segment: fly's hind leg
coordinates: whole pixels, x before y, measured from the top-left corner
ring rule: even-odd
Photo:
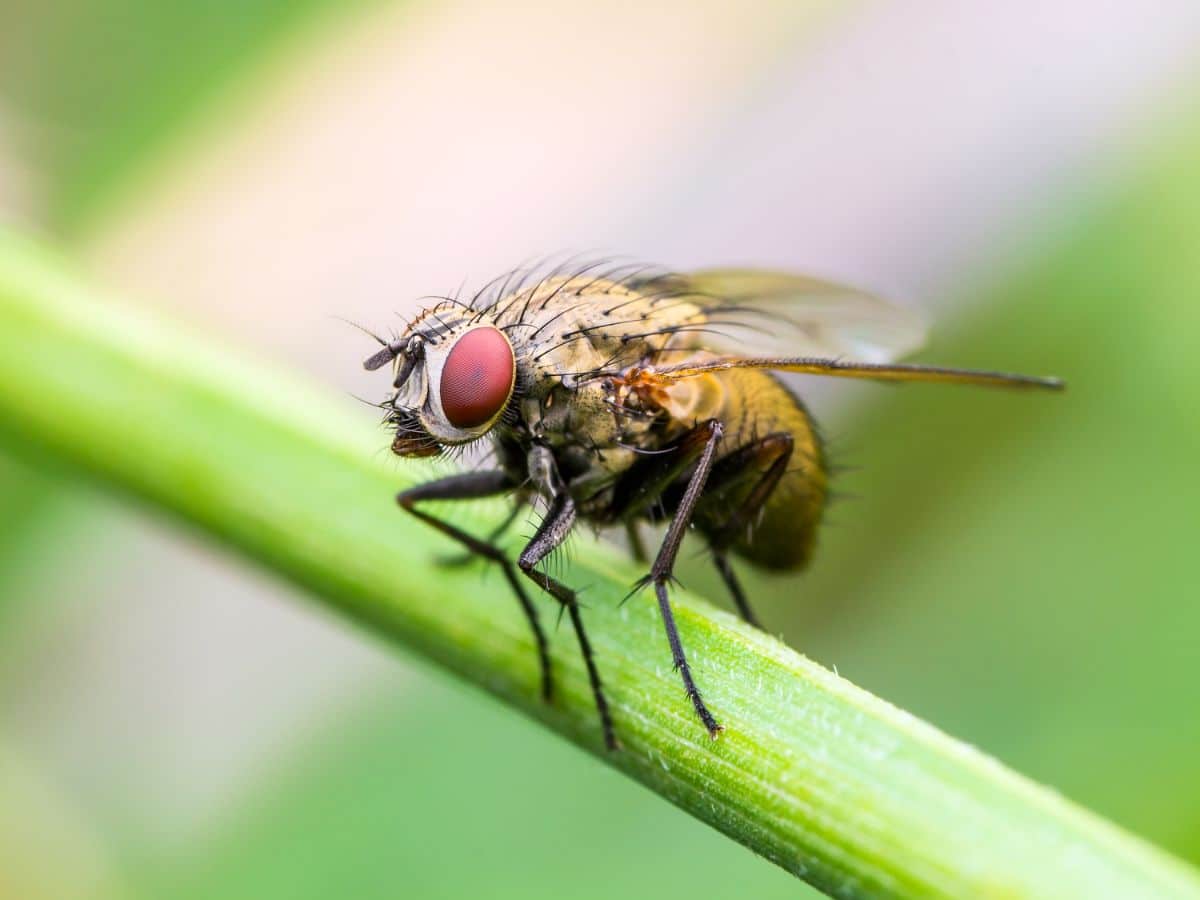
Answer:
[[[513,483],[504,472],[497,470],[459,474],[440,479],[402,491],[397,496],[397,502],[408,512],[464,546],[470,554],[484,558],[499,565],[522,607],[534,636],[538,652],[541,672],[541,693],[544,701],[551,702],[553,695],[553,683],[547,641],[536,610],[525,591],[510,560],[491,542],[477,538],[459,528],[420,509],[417,504],[426,501],[476,499],[496,495],[512,489]]]
[[[636,521],[631,520],[626,522],[626,535],[630,553],[634,560],[639,564],[645,564],[649,562],[649,558]]]
[[[713,556],[714,563],[733,600],[736,607],[743,620],[758,629],[765,630],[749,603],[737,575],[730,562],[726,552],[713,549]]]
[[[705,704],[694,681],[680,639],[668,596],[668,584],[673,578],[673,568],[679,550],[711,471],[717,448],[723,432],[720,422],[714,419],[698,426],[692,434],[703,441],[695,466],[648,576],[641,584],[653,583],[661,615],[672,654],[674,667],[680,674],[686,692],[699,718],[714,739],[722,729]]]
[[[747,471],[762,473],[749,492],[728,514],[724,520],[711,520],[709,540],[716,566],[742,618],[755,627],[762,628],[747,599],[728,558],[728,550],[751,527],[786,471],[792,455],[794,442],[790,433],[771,433],[729,454],[713,467],[706,499],[720,509],[722,495],[745,481]]]

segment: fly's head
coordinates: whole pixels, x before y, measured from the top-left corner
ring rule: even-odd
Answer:
[[[403,335],[387,344],[363,364],[370,371],[394,363],[394,392],[384,405],[389,423],[397,429],[391,450],[403,457],[436,456],[448,447],[465,445],[484,437],[502,420],[517,387],[517,361],[512,344],[503,330],[471,316],[447,323],[439,316],[437,327],[419,327],[429,320],[423,315]]]

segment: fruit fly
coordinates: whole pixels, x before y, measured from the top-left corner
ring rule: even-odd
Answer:
[[[364,363],[369,371],[393,365],[393,390],[382,406],[395,433],[391,450],[403,457],[431,457],[478,442],[491,442],[495,466],[452,475],[405,490],[397,498],[402,508],[502,570],[530,625],[540,659],[542,696],[552,699],[553,682],[545,635],[525,585],[529,581],[554,598],[568,614],[582,654],[607,748],[619,744],[575,591],[541,566],[579,522],[627,528],[635,555],[645,563],[637,528],[643,523],[668,523],[660,547],[636,589],[653,587],[674,664],[696,715],[713,738],[722,730],[695,683],[673,616],[669,594],[676,557],[688,528],[700,532],[742,618],[759,625],[729,559],[732,555],[770,570],[802,570],[811,558],[827,499],[829,468],[819,431],[802,401],[774,373],[789,372],[895,382],[941,382],[1006,388],[1061,389],[1058,379],[892,362],[920,345],[924,330],[912,314],[859,291],[812,278],[770,271],[713,270],[682,274],[596,264],[543,273],[514,271],[468,299],[438,298]],[[515,511],[540,500],[546,512],[514,564],[490,536],[476,536],[422,508],[425,501],[470,499],[511,494]]]

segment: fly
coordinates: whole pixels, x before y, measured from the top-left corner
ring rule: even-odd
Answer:
[[[811,559],[828,495],[829,468],[818,429],[802,401],[773,373],[788,372],[899,382],[942,382],[1006,388],[1060,390],[1060,379],[893,362],[921,346],[925,331],[913,314],[863,292],[804,276],[757,270],[716,270],[674,274],[596,264],[540,275],[516,272],[469,300],[444,298],[429,307],[364,363],[369,371],[393,364],[393,389],[383,406],[395,435],[391,449],[402,457],[434,456],[484,440],[493,445],[495,468],[452,475],[400,492],[399,506],[502,570],[532,629],[540,660],[542,697],[552,700],[553,679],[544,631],[525,585],[527,580],[554,598],[569,615],[587,670],[606,746],[620,746],[575,591],[540,566],[581,520],[600,527],[625,527],[635,555],[649,570],[635,588],[653,587],[675,666],[696,715],[714,739],[722,729],[697,687],[674,621],[669,595],[673,569],[685,533],[693,527],[701,534],[742,618],[760,626],[730,562],[733,556],[770,570],[801,570]],[[511,494],[515,510],[540,499],[547,512],[514,564],[490,538],[476,536],[422,508],[425,501],[470,499]],[[641,549],[639,525],[666,521],[666,533],[652,562]]]

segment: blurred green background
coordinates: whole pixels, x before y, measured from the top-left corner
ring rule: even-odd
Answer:
[[[63,244],[97,280],[364,397],[381,387],[357,371],[363,345],[334,315],[385,327],[393,311],[541,252],[597,247],[676,265],[755,264],[803,269],[867,285],[925,309],[938,324],[925,360],[1064,375],[1071,391],[1057,398],[798,383],[826,420],[843,491],[812,572],[788,580],[747,575],[764,619],[810,657],[1183,857],[1200,863],[1200,619],[1194,549],[1200,526],[1200,100],[1200,17],[1192,4],[1015,3],[1004,11],[946,3],[557,5],[309,0],[155,4],[137,0],[0,4],[0,214]],[[106,498],[8,447],[0,452],[0,897],[326,897],[795,896],[809,889],[487,699],[388,652],[200,542]],[[682,579],[719,597],[712,575],[694,558]]]

